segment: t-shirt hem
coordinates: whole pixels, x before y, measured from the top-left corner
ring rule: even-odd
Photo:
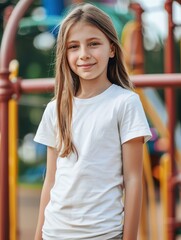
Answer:
[[[35,138],[33,140],[38,143],[51,147],[55,148],[56,146],[57,145],[53,144],[51,140],[43,138],[37,137],[35,135]]]
[[[138,131],[136,132],[131,132],[124,137],[123,136],[121,140],[121,144],[122,144],[132,139],[139,137],[144,137],[144,143],[145,143],[150,140],[152,136],[151,133],[150,133],[147,131]]]
[[[73,238],[69,237],[65,237],[62,239],[73,240],[102,240],[102,239],[106,240],[111,239],[121,234],[122,234],[122,230],[121,232],[119,231],[115,231],[117,232],[108,233],[105,235],[93,236],[95,237],[91,236],[90,237],[78,236]],[[44,240],[60,240],[60,238],[56,236],[57,237],[51,236],[52,237],[47,236],[43,231],[42,238]]]

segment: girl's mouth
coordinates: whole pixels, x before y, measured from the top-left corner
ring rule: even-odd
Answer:
[[[84,64],[78,65],[78,67],[83,68],[85,69],[90,68],[96,64],[97,63],[92,63],[94,64]]]

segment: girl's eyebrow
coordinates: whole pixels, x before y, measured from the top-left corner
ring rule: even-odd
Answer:
[[[86,41],[99,40],[100,42],[101,39],[97,37],[94,37],[86,39]],[[80,41],[78,40],[71,40],[67,42],[67,44],[74,43],[76,43]]]
[[[96,40],[101,40],[101,39],[97,37],[93,37],[88,39],[87,40],[87,41]]]

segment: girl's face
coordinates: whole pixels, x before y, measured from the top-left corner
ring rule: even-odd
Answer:
[[[114,48],[104,33],[100,31],[97,27],[93,26],[93,25],[82,22],[78,22],[70,28],[67,40],[67,59],[70,67],[73,72],[79,76],[80,81],[87,80],[107,81],[107,69],[109,58],[114,57]]]

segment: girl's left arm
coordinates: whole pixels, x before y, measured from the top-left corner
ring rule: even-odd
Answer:
[[[123,240],[137,240],[137,237],[139,222],[141,208],[142,198],[142,182],[143,160],[143,141],[144,141],[143,137],[139,137],[133,139],[126,142],[122,145],[123,163],[123,171],[125,191],[125,196],[124,211],[125,209],[124,216],[124,221]]]

